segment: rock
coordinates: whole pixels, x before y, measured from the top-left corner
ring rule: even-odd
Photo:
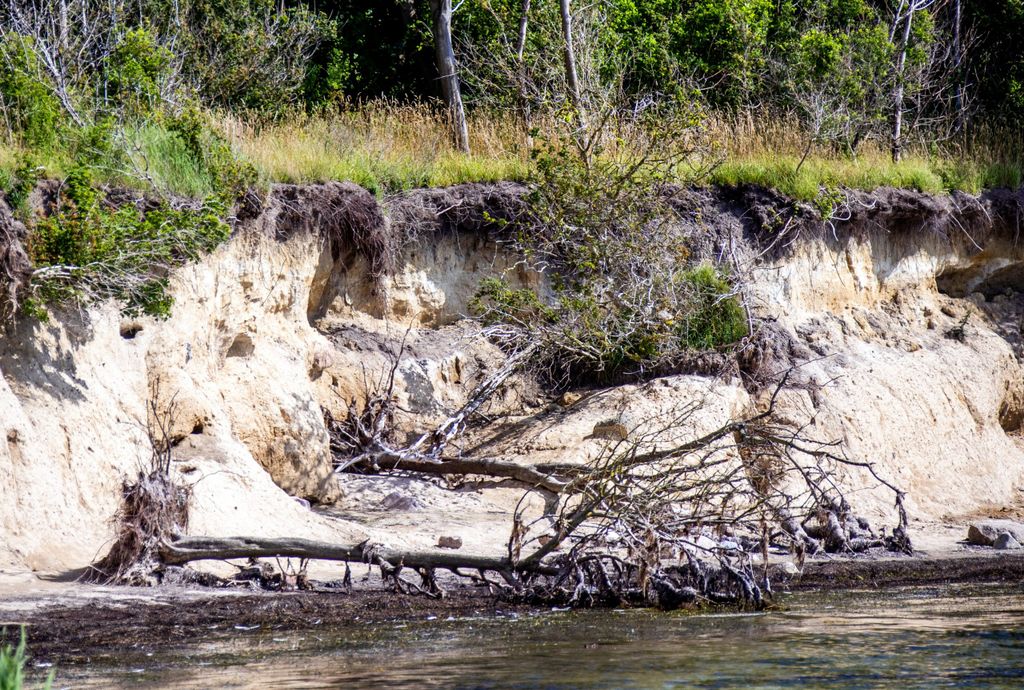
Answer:
[[[693,543],[698,549],[711,551],[719,547],[718,542],[704,535],[699,535]]]
[[[995,540],[993,545],[995,549],[1004,550],[1018,549],[1022,548],[1021,543],[1016,540],[1012,534],[1005,532],[999,535]]]
[[[569,391],[565,391],[556,401],[559,406],[564,407],[570,407],[579,401],[582,396],[578,393]]]
[[[463,541],[461,537],[441,536],[438,540],[437,546],[441,548],[455,549],[459,549],[463,546]]]
[[[625,440],[628,436],[628,430],[622,423],[615,421],[606,421],[594,425],[592,436],[593,438],[617,441]]]
[[[407,495],[397,490],[386,495],[379,505],[381,510],[400,512],[404,512],[422,510],[424,507],[423,503],[414,496]]]
[[[1024,542],[1024,524],[1006,519],[990,519],[976,522],[971,524],[968,529],[967,542],[972,545],[993,546],[1000,535],[1005,534],[1009,535],[1019,544]]]
[[[792,577],[801,574],[801,569],[796,564],[791,561],[786,561],[781,563],[777,567],[777,569],[781,574]]]

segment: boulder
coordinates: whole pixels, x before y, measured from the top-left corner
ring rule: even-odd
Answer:
[[[1021,544],[1014,537],[1014,536],[1007,532],[1002,532],[995,540],[993,545],[995,549],[1004,550],[1018,549],[1022,548]]]
[[[1001,534],[1008,534],[1019,544],[1024,542],[1024,524],[1006,519],[990,519],[976,522],[971,524],[968,529],[967,542],[972,545],[993,546]]]

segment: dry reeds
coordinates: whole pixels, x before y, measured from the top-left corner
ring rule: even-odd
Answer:
[[[391,191],[421,187],[447,186],[468,181],[478,182],[520,179],[525,175],[528,157],[524,135],[511,119],[478,114],[470,119],[471,155],[462,154],[452,145],[446,118],[434,108],[424,105],[400,105],[387,101],[368,103],[359,109],[316,115],[301,114],[283,121],[263,123],[244,120],[235,115],[222,114],[215,118],[219,129],[241,155],[253,163],[266,181],[303,182],[334,180],[352,181],[374,191]]]

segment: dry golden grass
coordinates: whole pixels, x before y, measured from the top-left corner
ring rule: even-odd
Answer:
[[[461,154],[452,147],[447,121],[436,108],[379,101],[338,113],[315,115],[300,114],[279,122],[257,123],[226,114],[215,116],[218,128],[241,155],[253,163],[265,181],[305,182],[332,179],[353,181],[375,191],[524,178],[529,174],[530,160],[527,138],[519,122],[506,114],[477,113],[469,119],[472,155]],[[938,146],[911,145],[904,161],[894,165],[883,142],[865,141],[855,157],[843,156],[824,146],[815,146],[801,165],[808,138],[793,117],[760,117],[744,114],[731,117],[713,116],[705,123],[704,133],[720,164],[703,178],[691,181],[724,184],[756,183],[776,188],[797,199],[814,200],[825,190],[842,187],[870,190],[884,185],[934,192],[956,189],[975,192],[988,187],[1021,185],[1023,137],[994,130],[980,130],[968,141]],[[554,119],[538,122],[542,140],[555,140],[552,134],[562,124]]]
[[[444,186],[458,183],[520,179],[526,174],[529,157],[524,136],[510,119],[483,115],[470,118],[471,155],[463,154],[453,148],[447,122],[434,110],[424,106],[404,106],[378,101],[354,111],[325,115],[299,115],[277,123],[251,123],[229,114],[216,117],[217,126],[240,154],[253,163],[266,181],[308,182],[334,179],[352,181],[374,190],[391,190],[425,186]]]
[[[469,122],[472,154],[459,153],[452,144],[444,113],[429,105],[403,105],[381,100],[341,111],[311,115],[301,112],[277,121],[264,122],[226,113],[211,113],[215,128],[229,141],[236,154],[254,165],[263,183],[350,180],[376,192],[462,183],[526,179],[532,163],[527,135],[520,122],[506,113],[474,113]],[[693,136],[673,139],[680,145],[702,153],[688,159],[693,167],[681,169],[679,181],[731,185],[756,182],[798,199],[813,200],[829,196],[836,187],[870,190],[884,185],[937,192],[957,189],[972,192],[995,187],[1019,187],[1024,181],[1024,132],[994,128],[975,128],[970,137],[949,142],[910,145],[904,162],[892,164],[885,141],[866,141],[852,158],[824,146],[815,146],[801,165],[808,139],[795,118],[743,114],[729,117],[714,114],[704,122],[699,143]],[[209,175],[167,128],[154,121],[134,129],[130,137],[144,156],[146,179],[160,189],[190,196],[204,196],[213,192]],[[27,152],[0,141],[0,184],[4,189]],[[32,154],[52,176],[70,165],[69,151],[59,148]],[[614,131],[603,154],[615,156],[644,140],[645,133]],[[556,142],[565,123],[553,115],[533,123],[539,131],[537,142]],[[97,177],[114,184],[133,184],[130,176],[97,170]]]

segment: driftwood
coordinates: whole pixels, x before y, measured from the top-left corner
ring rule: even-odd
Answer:
[[[431,569],[472,569],[485,571],[506,572],[524,568],[539,574],[554,574],[558,569],[538,562],[512,564],[506,556],[477,555],[439,549],[423,550],[404,550],[365,541],[357,544],[345,545],[295,538],[266,538],[244,537],[213,538],[208,537],[185,537],[162,545],[160,552],[164,563],[168,565],[179,565],[198,560],[273,557],[301,558],[345,562],[364,562],[394,568]]]
[[[157,559],[145,556],[137,560],[153,571],[201,560],[252,559],[281,557],[371,564],[399,591],[444,596],[434,572],[441,569],[484,586],[505,599],[546,605],[571,606],[649,604],[667,608],[709,602],[764,608],[771,594],[766,563],[770,546],[789,546],[800,556],[817,551],[848,552],[882,544],[892,549],[909,550],[901,492],[878,476],[870,463],[851,461],[832,443],[814,441],[799,428],[776,422],[773,409],[789,375],[783,374],[763,411],[697,436],[680,438],[680,430],[690,428],[703,401],[696,399],[644,422],[585,464],[522,465],[497,458],[455,455],[450,447],[479,409],[530,355],[526,349],[480,384],[461,409],[410,445],[396,448],[391,430],[395,408],[394,382],[401,351],[358,413],[352,409],[347,420],[337,423],[326,414],[337,470],[435,475],[489,476],[515,480],[528,487],[513,515],[504,554],[476,554],[444,549],[403,549],[372,542],[341,544],[290,538],[180,536],[177,529],[165,528],[148,540]],[[831,477],[839,466],[862,468],[895,493],[900,522],[892,537],[879,538],[852,511]],[[153,444],[163,475],[168,475],[170,442]],[[401,576],[408,568],[421,577],[419,585]],[[543,508],[526,498],[537,492],[543,493]],[[798,491],[784,488],[796,480]]]
[[[381,454],[377,459],[377,469],[383,469],[412,472],[434,475],[473,475],[511,479],[521,482],[526,485],[556,493],[561,493],[568,487],[568,481],[561,479],[553,473],[544,471],[532,466],[489,458],[445,458],[440,461],[426,460],[414,457]]]

